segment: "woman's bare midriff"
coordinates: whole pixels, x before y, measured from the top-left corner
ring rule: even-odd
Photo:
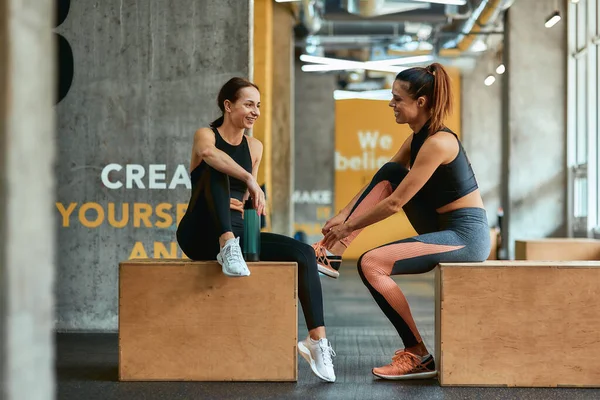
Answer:
[[[456,200],[435,210],[440,214],[446,213],[448,212],[463,208],[484,208],[483,202],[480,193],[479,189],[478,189]]]

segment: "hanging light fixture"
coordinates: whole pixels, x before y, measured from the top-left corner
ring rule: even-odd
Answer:
[[[486,86],[490,86],[495,82],[496,78],[492,75],[490,75],[492,74],[488,75],[484,81],[484,83]]]
[[[556,10],[546,19],[545,26],[546,28],[550,28],[557,24],[561,19],[560,12],[557,10]]]

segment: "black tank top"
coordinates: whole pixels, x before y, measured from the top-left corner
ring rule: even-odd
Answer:
[[[463,147],[456,134],[449,129],[445,127],[440,130],[453,134],[457,140],[459,147],[458,153],[454,160],[445,165],[440,165],[426,183],[421,190],[433,207],[437,209],[458,199],[476,190],[479,187],[469,160]],[[413,134],[411,146],[411,155],[410,166],[412,167],[419,151],[428,136],[430,124],[428,121],[419,132]]]
[[[246,136],[243,136],[242,141],[239,145],[232,145],[224,140],[216,128],[212,128],[215,135],[215,147],[229,155],[233,160],[243,168],[250,173],[252,173],[252,162],[248,142]],[[247,185],[243,182],[233,177],[229,176],[230,188],[230,197],[241,201],[247,189]],[[200,166],[208,166],[203,160],[201,163],[191,174],[192,181],[195,182],[201,170]]]

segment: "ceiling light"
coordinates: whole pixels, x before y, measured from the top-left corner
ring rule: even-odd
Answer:
[[[274,0],[279,3],[288,2],[299,2],[302,0]]]
[[[504,73],[505,71],[505,66],[502,64],[500,64],[496,69],[496,73],[500,75]]]
[[[575,4],[579,3],[579,0],[571,0],[571,2]]]
[[[548,28],[550,28],[557,24],[561,19],[561,17],[559,11],[557,10],[548,17],[545,23],[545,27]]]
[[[308,55],[303,53],[299,58],[301,61],[314,63],[334,65],[342,63],[346,64],[349,63],[366,63],[375,66],[383,66],[404,65],[427,62],[433,60],[433,56],[429,55],[406,57],[363,62],[341,59]]]
[[[489,48],[483,40],[476,40],[472,45],[470,49],[473,52],[483,52],[487,50]]]
[[[314,65],[304,65],[301,67],[302,71],[307,72],[332,71],[343,70],[369,70],[394,73],[399,73],[405,69],[401,65],[420,63],[433,60],[433,56],[429,55],[397,58],[372,61],[357,61],[331,58],[327,57],[313,56],[304,54],[299,57],[301,61],[315,63]]]
[[[333,94],[335,100],[355,99],[378,100],[382,100],[389,101],[393,98],[390,89],[381,89],[379,90],[356,91],[340,90],[335,90]]]
[[[348,61],[332,64],[324,64],[304,65],[301,67],[302,71],[307,72],[313,72],[336,71],[342,70],[346,71],[359,70],[369,70],[385,72],[396,73],[403,71],[407,67],[393,66],[383,66],[371,65],[367,62],[362,62]]]
[[[493,75],[489,75],[484,81],[484,84],[487,86],[491,86],[495,81],[496,80],[494,76]]]
[[[457,5],[461,6],[466,4],[467,0],[413,0],[413,1],[429,3],[433,3],[451,5]]]

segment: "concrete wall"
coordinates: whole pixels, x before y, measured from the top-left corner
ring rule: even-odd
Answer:
[[[461,82],[462,97],[462,141],[476,175],[488,217],[489,225],[497,225],[497,211],[501,204],[502,126],[502,75],[498,75],[494,72],[497,65],[493,53],[485,53],[478,59],[474,69],[463,74]],[[497,77],[494,84],[490,86],[484,85],[484,80],[491,72]]]
[[[55,398],[54,347],[53,322],[54,300],[53,291],[55,262],[53,215],[54,179],[52,168],[55,158],[54,128],[55,116],[52,108],[54,97],[54,41],[56,36],[52,34],[54,2],[46,0],[31,2],[8,0],[0,3],[0,170],[2,175],[0,182],[0,398],[10,400],[38,400]]]
[[[250,60],[250,3],[237,0],[187,0],[165,3],[114,0],[101,2],[71,2],[71,9],[65,21],[58,30],[71,44],[74,56],[74,81],[69,93],[57,107],[59,157],[55,172],[58,178],[57,202],[55,213],[58,238],[57,329],[62,330],[116,330],[118,305],[118,262],[133,257],[182,257],[175,240],[176,223],[186,206],[190,196],[188,170],[192,140],[195,131],[219,116],[216,100],[219,87],[233,75],[248,76]],[[144,176],[127,187],[132,174],[143,172]],[[112,171],[105,168],[114,163]]]
[[[505,94],[506,110],[504,136],[507,156],[503,171],[506,198],[503,203],[508,204],[507,217],[509,256],[513,255],[514,240],[565,235],[566,189],[565,153],[566,149],[566,24],[564,19],[551,29],[545,28],[543,23],[553,8],[537,0],[519,0],[509,9],[505,36],[507,65]],[[557,2],[561,13],[565,15],[564,2]]]
[[[295,220],[294,231],[301,230],[307,232],[309,244],[322,238],[319,230],[327,219],[327,215],[322,213],[325,207],[333,211],[334,165],[335,103],[332,92],[336,89],[335,75],[330,74],[306,73],[301,71],[300,64],[296,62],[295,71],[295,110],[294,114],[295,126],[294,150],[295,162],[294,216]]]

